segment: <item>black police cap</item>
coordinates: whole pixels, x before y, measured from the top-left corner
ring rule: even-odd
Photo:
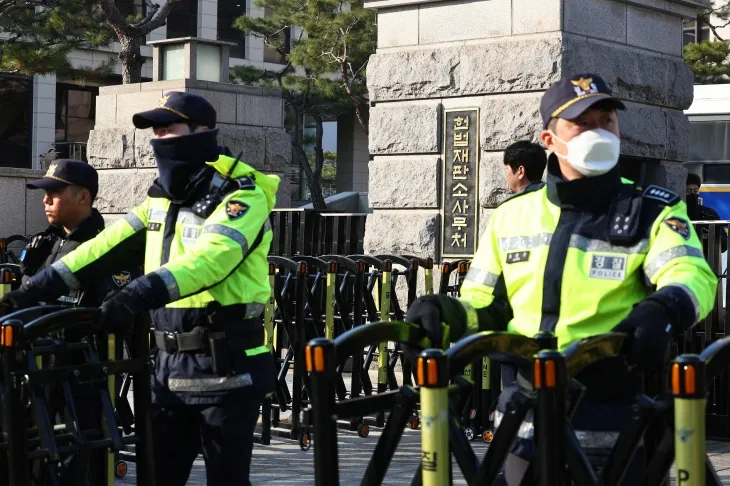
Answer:
[[[570,120],[575,119],[592,106],[599,103],[621,110],[625,109],[625,105],[619,100],[613,97],[611,90],[600,76],[594,74],[586,73],[563,78],[551,86],[543,95],[540,106],[540,111],[545,128],[552,118],[562,118]]]
[[[160,126],[165,126],[179,122],[193,123],[213,129],[216,124],[216,112],[212,105],[203,97],[190,93],[173,91],[168,93],[160,99],[158,107],[151,110],[135,114],[132,120],[136,128],[143,129]]]
[[[52,161],[44,177],[26,184],[26,188],[33,189],[56,190],[72,185],[80,186],[89,190],[94,198],[98,191],[98,173],[92,166],[85,162],[71,159],[59,159]]]

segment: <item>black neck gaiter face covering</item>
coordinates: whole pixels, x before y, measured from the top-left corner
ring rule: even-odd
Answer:
[[[151,143],[158,168],[159,176],[159,183],[165,191],[176,200],[186,199],[187,189],[192,179],[202,170],[206,167],[205,162],[217,160],[220,152],[217,143],[217,138],[218,129],[214,129],[176,137],[157,139],[152,138]]]

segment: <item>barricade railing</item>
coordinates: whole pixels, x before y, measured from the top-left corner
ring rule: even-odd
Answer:
[[[274,209],[271,218],[274,237],[272,242],[270,254],[278,256],[291,257],[298,255],[318,256],[328,254],[350,255],[363,253],[366,213],[354,213],[324,212],[306,209]]]
[[[730,287],[727,274],[727,237],[726,227],[730,221],[693,221],[695,228],[703,243],[703,254],[719,281],[716,303],[712,311],[706,318],[676,341],[674,356],[685,353],[700,354],[712,343],[730,335],[730,316],[727,311],[727,305],[730,300]],[[713,439],[730,440],[730,372],[723,372],[716,376],[708,385],[708,398],[706,414],[708,437]]]
[[[2,379],[0,385],[3,407],[0,413],[0,456],[6,463],[0,470],[0,485],[5,478],[13,486],[56,484],[59,477],[67,477],[73,470],[73,483],[88,486],[101,484],[88,476],[93,451],[108,450],[106,461],[93,467],[103,467],[104,484],[111,486],[120,471],[116,456],[132,443],[136,450],[136,477],[138,485],[153,485],[152,452],[149,326],[138,319],[132,333],[136,355],[125,359],[116,359],[116,344],[113,334],[107,339],[99,320],[100,316],[98,308],[72,308],[60,306],[41,306],[15,312],[0,319],[0,350]],[[117,394],[115,376],[127,375],[135,379],[134,408],[134,429],[127,435],[119,422],[115,405]],[[80,417],[83,412],[71,385],[88,387],[100,411],[98,425],[81,427]],[[60,396],[51,401],[47,393],[48,387],[60,387]],[[67,461],[72,455],[74,464],[71,469]],[[74,335],[73,341],[66,341],[65,335]],[[81,355],[84,362],[75,363]],[[68,360],[72,353],[75,358]]]

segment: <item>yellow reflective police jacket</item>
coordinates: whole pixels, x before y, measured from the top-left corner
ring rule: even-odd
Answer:
[[[617,168],[602,176],[569,181],[562,180],[555,158],[551,157],[547,184],[536,186],[507,200],[495,210],[480,241],[479,248],[461,289],[461,301],[466,311],[468,332],[506,327],[509,331],[531,336],[542,330],[555,333],[561,350],[581,338],[611,331],[631,310],[633,306],[654,292],[676,303],[681,312],[682,329],[687,328],[706,316],[714,306],[717,280],[703,256],[702,246],[687,216],[685,203],[673,193],[657,186],[650,186],[641,191],[632,182],[620,178]],[[509,303],[512,315],[501,326],[488,311],[496,301]]]
[[[193,201],[177,204],[166,197],[148,197],[142,203],[97,236],[52,265],[52,273],[37,275],[34,285],[53,292],[68,288],[77,288],[100,274],[108,274],[117,266],[135,261],[143,262],[145,274],[128,287],[150,309],[154,328],[159,331],[185,333],[207,324],[207,306],[216,301],[236,322],[259,317],[270,294],[267,257],[273,235],[268,217],[275,204],[279,177],[261,173],[246,164],[222,154],[217,161],[208,163],[220,182],[225,174],[237,184],[232,192],[227,193],[215,208],[205,208],[210,201],[203,197]],[[226,382],[213,374],[210,357],[189,353],[171,353],[156,349],[156,401],[177,401],[174,397],[164,397],[175,382],[187,403],[216,403],[209,397],[236,387],[234,382]],[[263,355],[269,349],[264,346],[255,346],[245,351],[248,356]],[[248,382],[238,382],[241,387],[250,386]]]

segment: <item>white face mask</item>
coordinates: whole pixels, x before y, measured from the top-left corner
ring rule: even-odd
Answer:
[[[567,156],[554,152],[559,157],[565,160],[580,173],[587,177],[602,175],[608,172],[616,166],[620,153],[620,139],[607,130],[601,128],[583,132],[566,143],[550,131],[554,137],[565,144],[568,150]]]

